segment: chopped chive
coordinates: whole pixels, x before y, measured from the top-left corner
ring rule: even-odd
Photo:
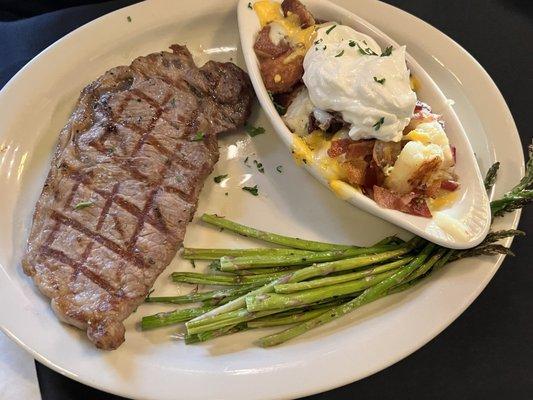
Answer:
[[[344,50],[343,50],[338,54],[334,56],[336,57],[340,57],[344,54]]]
[[[132,22],[132,20],[131,16],[127,16],[127,20],[128,22]]]
[[[386,80],[385,78],[378,79],[378,78],[374,76],[373,78],[375,82],[379,83],[379,84],[383,85]]]
[[[190,140],[193,141],[202,141],[204,139],[205,135],[203,132],[199,131],[198,131],[193,139]]]
[[[220,175],[213,178],[215,183],[219,183],[223,180],[228,177],[228,174],[222,174],[224,175]]]
[[[330,35],[328,34],[338,25],[334,25],[330,27],[326,32],[326,34]]]
[[[251,125],[246,124],[245,127],[246,132],[251,136],[249,137],[254,137],[260,134],[261,134],[265,133],[265,129],[262,127],[255,127]]]
[[[252,10],[253,8],[251,2],[249,2],[247,6],[248,8]]]
[[[90,207],[94,205],[94,202],[92,201],[83,201],[78,203],[74,206],[74,210],[79,210],[85,208]]]
[[[388,56],[390,56],[392,52],[393,48],[392,46],[389,46],[382,52],[381,57]]]
[[[374,130],[376,130],[376,131],[380,129],[380,128],[384,122],[384,117],[381,117],[373,126]]]
[[[250,193],[254,196],[258,196],[258,186],[256,185],[252,187],[250,187],[246,186],[241,189],[244,191],[246,191]]]
[[[276,170],[278,173],[282,173],[283,171],[283,167],[282,165],[278,165],[276,168]]]
[[[349,40],[349,45],[350,47],[354,47],[356,46],[356,42],[353,40]]]

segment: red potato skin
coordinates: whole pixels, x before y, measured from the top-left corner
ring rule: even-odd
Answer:
[[[265,59],[260,64],[260,70],[264,84],[267,90],[274,94],[289,92],[300,80],[304,73],[303,66],[303,56],[299,56],[287,63],[283,62],[291,53],[286,53],[279,57],[272,59]],[[278,74],[280,78],[277,83],[275,78]]]
[[[313,16],[302,3],[298,0],[284,0],[281,5],[284,15],[286,16],[290,13],[297,15],[299,18],[301,28],[306,28],[315,24],[315,20]]]
[[[272,42],[270,38],[270,32],[271,26],[266,24],[259,32],[256,40],[254,46],[254,50],[257,56],[263,58],[276,58],[291,50],[289,45],[284,39],[277,45]]]

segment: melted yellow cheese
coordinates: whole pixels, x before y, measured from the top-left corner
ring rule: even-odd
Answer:
[[[435,198],[428,199],[428,205],[431,211],[438,211],[449,207],[454,204],[457,200],[459,196],[459,191],[455,191],[451,192],[447,192]]]
[[[300,55],[304,55],[307,50],[311,45],[314,39],[315,33],[315,27],[314,25],[305,29],[301,29],[299,17],[295,14],[289,13],[285,18],[283,14],[280,3],[267,0],[263,0],[255,3],[253,7],[260,21],[261,27],[273,22],[279,25],[283,30],[285,35],[290,43],[295,46],[303,47],[303,52],[299,49],[292,53],[300,52],[293,57]]]
[[[410,76],[410,85],[412,90],[416,92],[417,92],[420,87],[420,85],[418,79],[413,76]]]
[[[273,1],[267,0],[263,0],[254,3],[253,8],[260,21],[261,27],[265,26],[271,22],[284,18],[282,13],[281,4]]]
[[[415,129],[415,130],[410,131],[408,134],[403,137],[403,139],[422,142],[423,144],[427,144],[431,143],[431,138],[429,134],[427,132],[419,131]]]
[[[300,165],[304,163],[308,165],[313,165],[314,168],[318,170],[321,175],[329,181],[343,179],[344,175],[342,168],[336,159],[333,159],[328,156],[327,152],[331,144],[331,141],[325,138],[323,132],[317,130],[303,137],[303,138],[293,133],[293,155],[297,164]]]
[[[330,180],[329,185],[330,189],[341,199],[346,200],[361,192],[358,189],[345,182],[341,180]]]

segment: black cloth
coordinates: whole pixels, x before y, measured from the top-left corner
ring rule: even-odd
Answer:
[[[405,399],[501,399],[525,400],[533,398],[533,347],[531,343],[533,324],[532,290],[533,286],[533,247],[529,239],[519,239],[512,245],[517,257],[508,257],[492,281],[475,302],[447,329],[423,348],[396,364],[366,379],[328,392],[309,397],[308,400],[352,399],[400,400]],[[531,142],[533,130],[530,125],[533,87],[533,15],[530,0],[521,1],[515,0],[389,0],[388,2],[418,16],[441,30],[458,42],[484,66],[500,88],[515,118],[524,146]],[[8,1],[0,1],[0,20],[14,22],[0,22],[0,88],[19,69],[41,50],[75,28],[103,14],[134,2],[130,0],[120,0],[65,9],[36,16],[40,13],[92,1],[75,2],[71,0]],[[41,392],[44,400],[98,399],[103,400],[120,399],[85,386],[64,377],[36,362]],[[533,208],[523,212],[520,228],[533,235]]]

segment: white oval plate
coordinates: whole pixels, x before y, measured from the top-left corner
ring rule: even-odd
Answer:
[[[474,247],[484,239],[490,227],[490,205],[476,159],[467,135],[449,101],[427,73],[409,53],[406,58],[409,69],[420,85],[418,92],[419,99],[430,105],[435,113],[440,114],[446,123],[446,133],[451,142],[458,150],[455,171],[460,178],[461,185],[457,193],[457,201],[448,209],[436,212],[433,218],[420,217],[381,207],[361,192],[348,185],[343,186],[338,195],[355,206],[442,246],[458,249]],[[238,20],[242,49],[249,74],[260,103],[269,120],[280,137],[291,151],[294,147],[294,135],[286,126],[276,110],[264,85],[259,68],[259,63],[253,48],[260,26],[258,18],[250,8],[248,0],[240,0],[238,6]],[[363,19],[326,0],[303,0],[304,4],[317,19],[340,22],[375,39],[383,49],[390,45],[398,48],[399,44]],[[438,221],[444,218],[450,221],[450,217],[461,224],[467,234],[455,235],[442,229]],[[310,172],[325,186],[333,190],[320,165],[308,162],[302,165]]]
[[[126,321],[127,341],[116,351],[107,353],[95,350],[81,332],[58,322],[46,301],[22,272],[20,262],[34,207],[46,175],[52,148],[83,86],[112,66],[129,63],[135,56],[165,49],[172,43],[186,43],[200,63],[211,57],[218,60],[232,59],[244,66],[238,46],[236,3],[229,1],[146,1],[101,18],[73,32],[40,54],[12,79],[0,93],[0,309],[0,328],[41,362],[78,381],[117,394],[138,399],[216,399],[249,400],[294,398],[330,389],[359,379],[386,367],[415,351],[445,328],[474,300],[496,271],[504,257],[469,259],[449,266],[421,286],[370,305],[350,315],[277,348],[265,349],[254,347],[251,341],[269,331],[248,332],[221,338],[201,345],[185,346],[182,342],[169,339],[175,328],[142,333],[135,326],[141,316],[165,309],[159,305],[144,304]],[[219,186],[209,180],[203,190],[198,212],[216,212],[246,224],[305,238],[367,245],[389,234],[405,232],[338,199],[293,162],[277,135],[257,107],[250,123],[265,126],[267,133],[251,139],[242,131],[221,138],[221,158],[214,175],[229,173],[230,179]],[[501,194],[520,178],[524,160],[514,122],[497,88],[479,65],[453,41],[425,23],[393,7],[372,0],[342,1],[338,3],[383,29],[398,42],[407,44],[411,53],[437,83],[446,96],[455,100],[457,113],[469,135],[483,172],[497,158],[503,166],[494,192]],[[195,220],[188,227],[185,244],[200,247],[250,246],[251,241],[206,227]],[[168,273],[191,265],[177,257],[156,283],[157,293],[176,293],[176,287],[168,282]],[[246,155],[265,164],[265,175],[243,165]],[[497,221],[497,227],[515,227],[519,218],[517,213]],[[239,187],[258,184],[260,195],[254,198]],[[282,175],[274,169],[283,164]]]

